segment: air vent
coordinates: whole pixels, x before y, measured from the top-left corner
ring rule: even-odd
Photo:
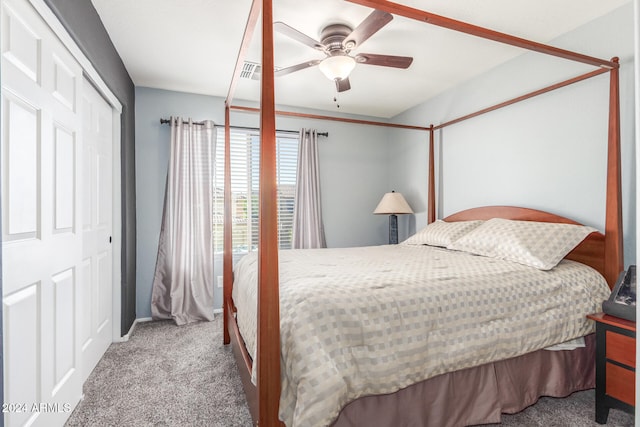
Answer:
[[[242,69],[240,73],[240,78],[255,80],[259,81],[261,77],[261,65],[256,63],[245,61],[243,65]],[[282,67],[274,67],[274,71],[279,71]]]
[[[255,80],[260,80],[261,67],[259,64],[245,61],[243,65],[242,70],[240,74],[240,78],[250,79]]]

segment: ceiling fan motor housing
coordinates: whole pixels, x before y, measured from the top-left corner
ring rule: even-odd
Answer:
[[[351,46],[343,46],[343,42],[348,35],[352,33],[352,28],[343,24],[334,24],[326,27],[322,30],[320,35],[322,44],[324,45],[328,52],[332,54],[338,51],[347,53],[349,49],[350,49],[356,46],[352,41]]]

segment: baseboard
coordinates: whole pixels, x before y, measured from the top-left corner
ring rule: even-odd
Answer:
[[[130,328],[128,332],[118,340],[114,342],[124,342],[128,341],[130,337],[133,333],[137,324],[140,323],[148,322],[154,320],[150,317],[147,317],[143,318],[136,318]]]

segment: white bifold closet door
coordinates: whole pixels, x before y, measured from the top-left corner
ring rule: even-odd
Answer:
[[[83,210],[82,215],[82,258],[83,277],[81,309],[80,334],[82,357],[83,383],[96,365],[112,341],[112,165],[112,109],[96,90],[85,79],[82,97],[82,117],[83,127],[82,144],[83,156],[82,201]]]
[[[107,104],[83,78],[83,69],[47,25],[28,0],[1,0],[1,79],[2,221],[4,396],[4,420],[6,426],[62,426],[82,396],[82,383],[111,341],[112,325],[112,258],[110,245],[112,192],[111,115]],[[83,149],[85,131],[90,136],[87,153]],[[84,115],[85,104],[90,111]]]

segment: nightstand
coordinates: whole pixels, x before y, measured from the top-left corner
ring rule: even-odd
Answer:
[[[635,335],[636,327],[635,322],[619,318],[602,313],[597,313],[586,316],[596,322],[596,422],[600,424],[606,424],[610,408],[622,409],[627,412],[634,413],[635,397]]]

